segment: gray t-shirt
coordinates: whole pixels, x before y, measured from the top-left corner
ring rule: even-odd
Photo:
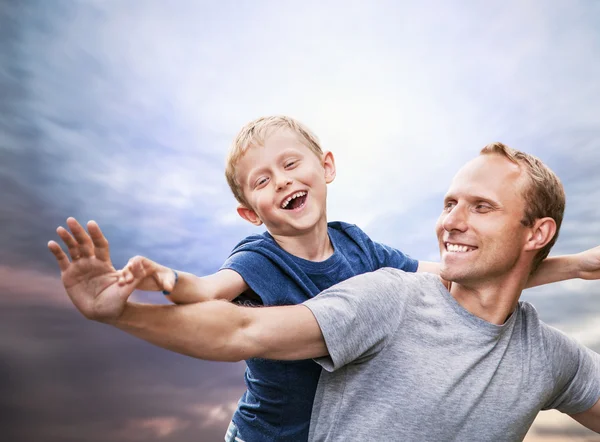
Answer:
[[[510,441],[522,440],[539,411],[552,408],[571,414],[588,410],[600,397],[600,356],[553,328],[541,322],[533,306],[522,301],[504,325],[498,326],[481,319],[462,308],[444,287],[437,276],[429,274],[410,274],[394,269],[383,269],[376,272],[357,276],[337,285],[304,303],[314,314],[322,330],[330,355],[317,361],[323,368],[313,407],[309,440],[314,441]]]

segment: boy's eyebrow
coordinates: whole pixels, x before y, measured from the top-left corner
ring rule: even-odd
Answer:
[[[257,169],[252,169],[248,175],[246,179],[247,183],[245,184],[250,185],[256,176],[261,174],[262,173],[268,168],[266,167],[262,167]]]
[[[251,170],[246,179],[247,185],[251,185],[252,182],[255,176],[260,174],[269,169],[269,166],[265,166]],[[287,148],[277,154],[276,159],[277,162],[281,161],[285,157],[293,154],[296,155],[300,155],[298,149],[291,148]]]

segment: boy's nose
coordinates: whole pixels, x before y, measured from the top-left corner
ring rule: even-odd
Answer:
[[[277,190],[281,190],[286,188],[287,187],[292,184],[293,180],[291,178],[284,176],[279,176],[277,177],[276,186]]]

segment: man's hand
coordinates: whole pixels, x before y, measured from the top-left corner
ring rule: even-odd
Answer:
[[[600,246],[596,247],[574,255],[580,278],[588,280],[595,280],[600,279]]]
[[[119,274],[113,266],[110,259],[108,242],[95,222],[91,221],[87,224],[89,235],[81,225],[73,218],[68,218],[67,223],[71,233],[61,226],[57,230],[58,235],[67,246],[71,260],[56,242],[50,241],[47,246],[56,258],[61,272],[61,278],[66,291],[74,305],[86,318],[99,321],[110,321],[119,318],[125,307],[127,300],[135,288],[135,283],[121,285],[117,283]]]
[[[175,283],[175,275],[172,269],[159,264],[147,258],[141,256],[137,256],[130,259],[126,266],[120,271],[119,284],[121,286],[127,285],[132,283],[136,280],[136,288],[140,290],[151,291],[165,291],[169,292],[173,291]]]

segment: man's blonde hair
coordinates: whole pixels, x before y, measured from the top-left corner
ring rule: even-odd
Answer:
[[[541,160],[534,156],[511,148],[499,142],[495,142],[487,145],[481,150],[480,155],[497,154],[502,155],[525,170],[528,177],[528,182],[522,191],[525,202],[525,213],[521,223],[530,228],[538,218],[551,217],[556,223],[556,232],[554,236],[536,255],[532,263],[531,273],[535,272],[539,265],[548,255],[551,249],[557,240],[563,217],[566,201],[564,189],[560,180],[553,171],[548,168]]]
[[[242,187],[236,177],[236,166],[240,159],[251,147],[264,146],[267,138],[277,131],[283,129],[288,129],[297,135],[300,142],[310,149],[321,159],[323,153],[318,139],[314,133],[304,125],[298,121],[290,117],[284,116],[265,116],[252,121],[245,125],[239,132],[234,140],[226,159],[226,166],[225,175],[228,183],[237,201],[247,206]]]

